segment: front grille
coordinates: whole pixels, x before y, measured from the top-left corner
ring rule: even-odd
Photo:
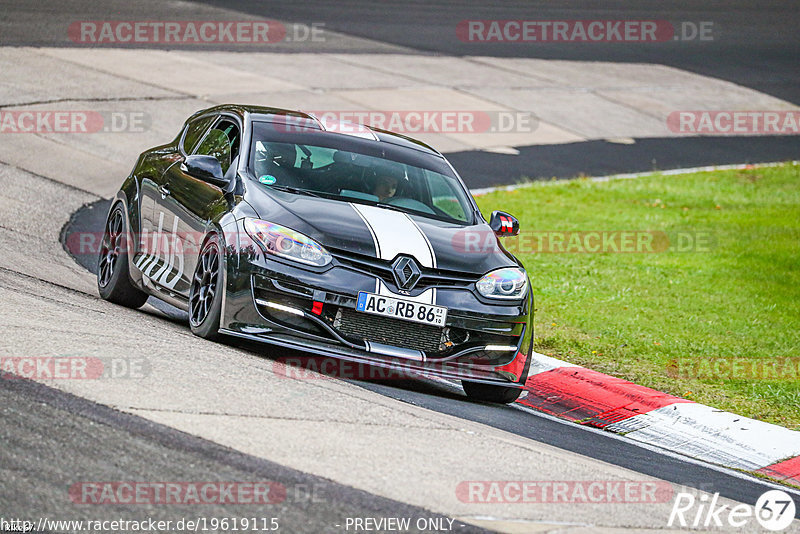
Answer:
[[[391,285],[395,285],[391,262],[371,257],[333,249],[332,253],[339,262],[352,268],[374,275]],[[436,269],[432,269],[421,267],[421,276],[416,285],[416,289],[431,287],[467,287],[476,282],[480,276]],[[407,277],[411,274],[406,272]]]
[[[439,351],[442,335],[442,328],[359,312],[348,308],[339,308],[333,326],[346,337],[380,343],[393,346],[423,351],[430,354]]]

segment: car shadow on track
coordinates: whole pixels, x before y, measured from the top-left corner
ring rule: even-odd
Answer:
[[[414,398],[418,396],[434,396],[444,399],[472,402],[461,391],[457,382],[442,382],[402,371],[389,370],[365,364],[349,362],[332,357],[317,356],[298,350],[278,348],[252,341],[228,337],[224,343],[254,355],[275,361],[274,372],[288,379],[301,380],[340,380],[380,394],[415,404]]]

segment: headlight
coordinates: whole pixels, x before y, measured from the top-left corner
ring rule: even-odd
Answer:
[[[485,275],[476,283],[476,287],[480,294],[487,298],[498,299],[521,299],[526,295],[527,287],[527,278],[525,272],[518,268],[503,268],[491,272]]]
[[[319,267],[329,264],[332,260],[331,255],[319,244],[305,235],[282,226],[261,220],[249,218],[245,220],[244,226],[247,232],[266,252],[294,261]]]

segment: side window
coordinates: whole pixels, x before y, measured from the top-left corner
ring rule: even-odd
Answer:
[[[212,115],[211,117],[202,117],[189,122],[187,127],[182,146],[183,150],[186,154],[190,154],[200,138],[214,119]]]
[[[196,154],[209,155],[216,157],[221,163],[223,174],[227,172],[233,160],[238,156],[240,143],[240,134],[238,125],[234,122],[225,118],[221,118],[201,141],[195,152]]]
[[[430,190],[431,199],[434,206],[448,215],[458,220],[463,221],[467,219],[464,208],[459,200],[459,196],[454,192],[452,183],[443,176],[436,173],[425,171]]]

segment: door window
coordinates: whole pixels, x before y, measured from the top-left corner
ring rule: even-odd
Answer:
[[[231,162],[238,156],[240,143],[240,133],[238,125],[230,119],[222,118],[214,126],[206,135],[200,143],[196,150],[195,154],[208,155],[213,156],[219,160],[222,168],[223,174],[227,172],[231,165]]]
[[[191,154],[198,141],[213,121],[215,117],[212,116],[208,117],[203,117],[190,121],[186,127],[186,132],[183,138],[182,147],[184,153]]]

